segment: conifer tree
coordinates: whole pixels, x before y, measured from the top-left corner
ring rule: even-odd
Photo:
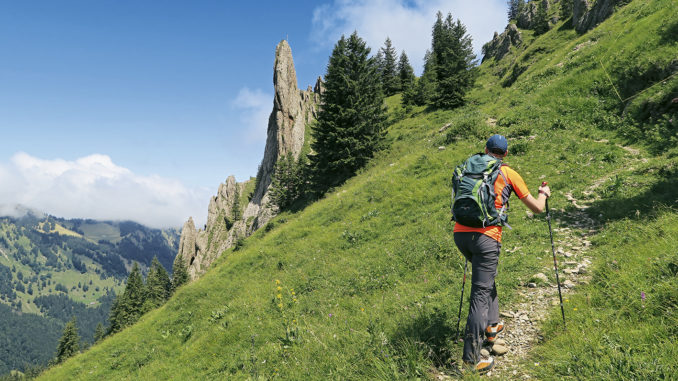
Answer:
[[[103,326],[101,322],[99,322],[96,327],[95,329],[94,336],[94,343],[96,343],[103,339],[105,336],[105,331]]]
[[[525,3],[524,0],[509,0],[507,1],[508,7],[508,21],[517,20],[524,7]]]
[[[414,94],[415,78],[414,71],[404,50],[403,52],[402,50],[398,64],[398,74],[403,95],[402,98],[402,105],[410,105],[414,104]]]
[[[545,2],[542,0],[538,0],[537,10],[535,15],[535,19],[534,30],[536,35],[540,35],[546,33],[549,29],[549,23],[547,11]]]
[[[115,299],[110,312],[109,319],[110,324],[109,331],[111,333],[117,332],[126,327],[135,323],[140,318],[144,311],[144,303],[146,296],[146,292],[138,264],[135,261],[132,271],[128,277],[124,292]]]
[[[414,104],[421,106],[429,104],[433,97],[436,91],[436,68],[435,57],[432,55],[430,50],[427,50],[424,59],[424,70],[422,75],[416,83],[414,94]]]
[[[172,276],[171,293],[174,293],[178,287],[188,282],[189,276],[183,259],[183,255],[179,254],[175,259],[174,264],[173,262]]]
[[[463,105],[466,92],[471,88],[475,80],[476,70],[474,66],[475,56],[473,52],[471,37],[466,32],[466,28],[458,19],[455,23],[450,13],[441,24],[442,15],[439,11],[434,27],[432,47],[436,65],[436,91],[433,101],[436,107],[443,108],[454,108]]]
[[[566,20],[572,16],[573,14],[573,0],[560,0],[560,15],[561,19]]]
[[[149,271],[146,281],[146,299],[144,308],[144,312],[162,305],[169,298],[171,291],[171,282],[167,272],[159,261],[156,256],[154,256]]]
[[[78,353],[80,349],[80,335],[79,337],[75,316],[65,325],[63,334],[58,343],[56,357],[56,363],[60,363]]]
[[[278,159],[275,165],[271,183],[271,199],[272,203],[282,210],[288,208],[295,202],[304,196],[305,192],[305,177],[304,170],[306,166],[304,157],[300,157],[297,161],[290,151],[288,154]]]
[[[401,87],[398,75],[396,59],[396,53],[395,49],[392,45],[392,41],[387,36],[384,46],[380,51],[383,58],[380,66],[381,70],[382,86],[385,96],[389,96],[393,95],[401,90]]]
[[[321,195],[330,188],[339,185],[352,176],[371,159],[383,142],[386,116],[382,93],[375,60],[369,57],[370,50],[355,31],[348,39],[343,36],[336,44],[331,55],[325,77],[325,91],[322,96],[322,107],[312,131],[314,140],[311,144],[314,154],[310,156],[314,191]]]

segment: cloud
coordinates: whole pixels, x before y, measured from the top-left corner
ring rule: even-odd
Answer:
[[[193,216],[199,227],[206,219],[206,211],[210,193],[207,189],[189,189],[177,180],[154,175],[148,176],[137,175],[128,169],[117,165],[107,155],[95,154],[69,161],[61,159],[44,160],[22,152],[14,155],[7,164],[0,164],[0,203],[0,212],[16,216],[15,205],[23,205],[55,216],[69,218],[89,218],[103,220],[132,220],[153,227],[180,227],[189,216]]]
[[[236,98],[232,101],[232,105],[239,113],[239,120],[245,128],[245,138],[251,142],[262,142],[266,140],[268,124],[268,120],[271,112],[273,103],[271,94],[268,94],[259,89],[251,90],[246,87],[240,89]]]
[[[326,4],[316,7],[313,13],[311,38],[322,47],[333,46],[343,33],[347,36],[355,31],[366,40],[374,55],[388,36],[399,53],[404,49],[416,71],[419,75],[423,69],[423,60],[426,50],[430,48],[431,32],[436,13],[440,10],[445,16],[449,11],[455,19],[459,19],[466,27],[473,40],[474,51],[479,58],[482,45],[491,40],[495,31],[502,32],[506,25],[506,2],[502,0],[408,0],[335,0],[330,4]]]

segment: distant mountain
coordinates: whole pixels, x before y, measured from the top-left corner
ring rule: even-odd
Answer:
[[[52,358],[64,324],[73,317],[77,317],[80,334],[85,344],[92,343],[95,327],[101,322],[105,327],[115,293],[123,290],[125,279],[134,262],[138,262],[145,272],[155,255],[170,273],[174,256],[178,249],[179,233],[176,229],[152,229],[131,221],[118,222],[60,218],[42,214],[23,207],[9,209],[11,216],[0,217],[0,338],[3,348],[0,352],[0,375],[15,369],[23,370],[28,365],[44,365]],[[4,207],[1,212],[9,212]]]

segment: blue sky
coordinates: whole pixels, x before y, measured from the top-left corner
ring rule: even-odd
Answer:
[[[504,0],[463,1],[459,0],[406,1],[392,0],[270,1],[250,2],[214,1],[44,1],[0,2],[0,206],[20,203],[57,216],[136,220],[154,226],[177,226],[191,215],[199,222],[204,221],[209,198],[229,174],[241,181],[254,175],[263,154],[267,118],[272,106],[272,74],[275,44],[287,38],[292,48],[300,88],[304,88],[325,72],[328,55],[339,36],[356,30],[376,50],[389,35],[398,50],[406,50],[419,75],[424,51],[430,46],[430,30],[436,11],[450,12],[466,24],[473,38],[476,51],[506,24]]]

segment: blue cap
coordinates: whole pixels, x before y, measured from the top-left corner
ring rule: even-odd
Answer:
[[[508,148],[508,144],[507,140],[504,136],[497,134],[496,134],[491,137],[488,140],[486,144],[486,148],[490,151],[494,150],[492,149],[497,149],[502,151],[502,152],[506,153]]]

